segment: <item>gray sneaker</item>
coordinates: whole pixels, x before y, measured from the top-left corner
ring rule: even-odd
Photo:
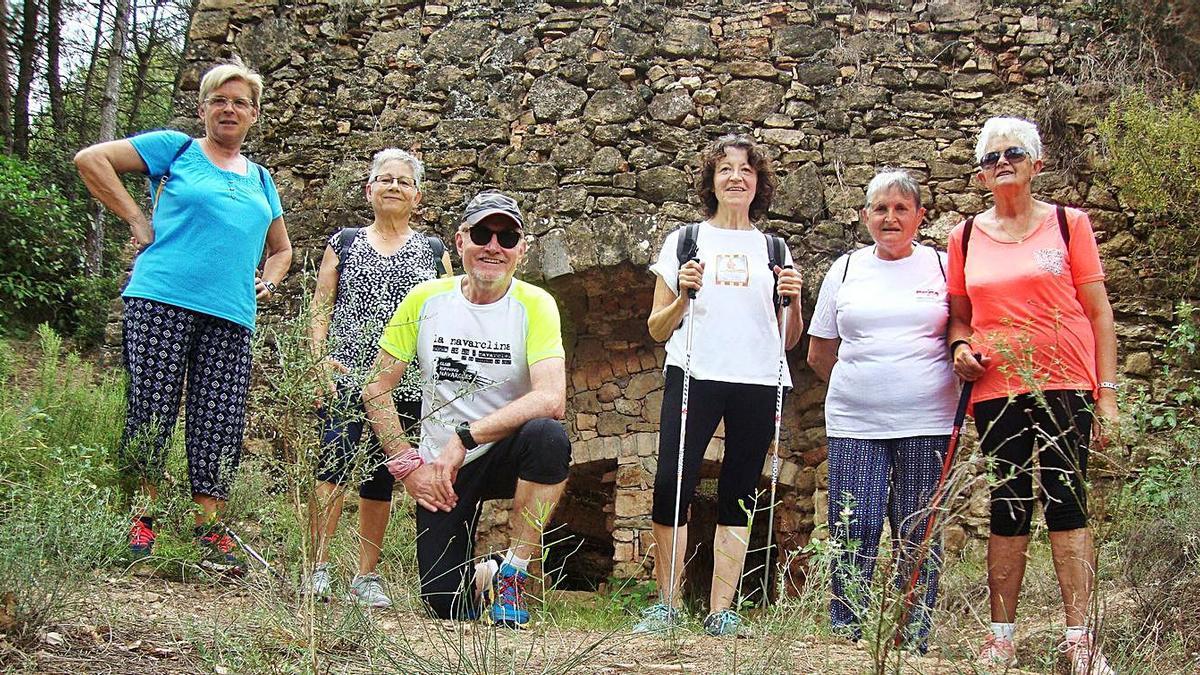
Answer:
[[[656,603],[642,611],[642,619],[633,627],[633,633],[638,634],[658,633],[667,631],[680,625],[680,619],[679,610],[670,607],[663,603]]]
[[[388,608],[393,603],[383,590],[382,581],[379,575],[374,573],[362,575],[355,575],[346,598],[372,608]]]
[[[735,611],[727,608],[708,615],[704,622],[704,630],[708,635],[716,637],[737,637],[742,625],[742,619]]]
[[[330,598],[331,582],[328,563],[317,563],[314,568],[303,590],[305,594],[310,595],[319,600],[326,601]]]

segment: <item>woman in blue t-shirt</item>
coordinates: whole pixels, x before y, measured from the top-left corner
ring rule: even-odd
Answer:
[[[269,298],[288,271],[292,253],[276,188],[268,172],[241,154],[242,142],[259,115],[262,77],[239,64],[220,64],[207,72],[200,83],[198,113],[206,133],[196,140],[174,130],[157,131],[83,148],[74,160],[91,194],[130,226],[139,251],[124,292],[123,354],[129,377],[127,417],[120,446],[122,470],[140,481],[142,491],[153,504],[186,381],[186,446],[192,495],[198,506],[195,533],[207,567],[234,574],[243,570],[232,541],[217,521],[240,462],[251,367],[251,339],[258,301]],[[150,555],[154,539],[153,520],[146,506],[136,510],[130,531],[130,550],[135,558]],[[122,173],[147,173],[152,184],[151,216],[147,215],[121,184]],[[261,276],[255,274],[265,252]]]

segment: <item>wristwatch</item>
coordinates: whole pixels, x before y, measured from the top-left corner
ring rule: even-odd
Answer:
[[[263,280],[262,283],[264,287],[268,292],[269,294],[274,295],[276,292],[277,285],[272,282],[267,280]]]
[[[455,431],[465,449],[470,450],[476,448],[479,444],[474,438],[471,433],[470,427],[470,423],[464,421],[456,426]]]

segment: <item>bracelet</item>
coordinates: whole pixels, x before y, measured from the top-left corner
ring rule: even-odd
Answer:
[[[1115,392],[1120,390],[1120,383],[1109,381],[1102,381],[1098,383],[1098,388],[1104,388],[1109,389]]]
[[[949,349],[950,357],[953,361],[955,354],[956,347],[960,345],[966,345],[970,349],[971,346],[968,340],[962,339],[958,339],[950,342]]]

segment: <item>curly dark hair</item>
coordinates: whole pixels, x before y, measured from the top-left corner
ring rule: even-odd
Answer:
[[[749,208],[749,216],[751,220],[758,220],[766,215],[771,205],[778,182],[771,165],[771,161],[764,148],[758,144],[748,135],[731,133],[719,137],[705,148],[700,155],[701,171],[698,182],[697,191],[704,216],[709,219],[717,213],[718,201],[714,192],[714,178],[717,164],[725,157],[729,148],[739,148],[746,151],[749,162],[754,169],[757,176],[756,192]]]

